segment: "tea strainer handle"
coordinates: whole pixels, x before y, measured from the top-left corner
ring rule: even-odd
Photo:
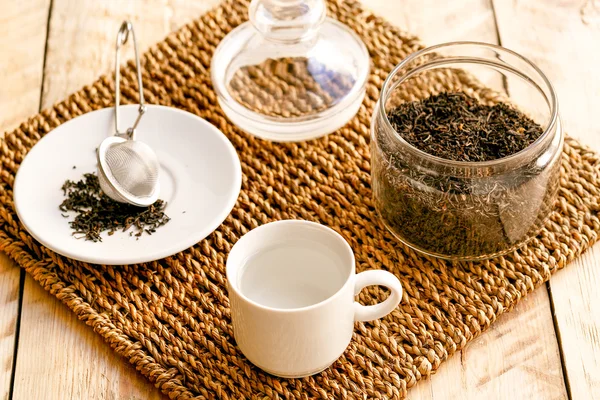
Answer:
[[[115,135],[127,138],[131,140],[135,140],[135,130],[146,110],[143,92],[143,90],[140,61],[135,33],[132,25],[130,21],[124,21],[121,26],[118,32],[116,44],[115,71],[115,109],[114,114],[115,118]],[[119,117],[120,95],[120,52],[121,46],[125,44],[129,37],[129,33],[131,33],[134,47],[139,96],[139,104],[138,115],[132,127],[129,128],[124,132],[119,131]]]

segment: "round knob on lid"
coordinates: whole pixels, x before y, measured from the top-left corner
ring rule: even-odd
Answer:
[[[300,40],[304,40],[314,35],[326,18],[326,8],[323,0],[253,0],[250,5],[249,10],[249,18],[255,29],[259,32],[267,39],[285,42],[292,42]]]

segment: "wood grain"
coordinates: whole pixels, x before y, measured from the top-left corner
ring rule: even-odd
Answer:
[[[19,301],[20,269],[4,253],[0,253],[0,313],[1,317],[0,322],[0,399],[8,399],[11,383],[11,378],[14,360],[15,339],[19,308]]]
[[[401,0],[397,1],[381,0],[362,0],[364,6],[410,34],[417,35],[422,42],[428,46],[455,41],[472,40],[489,43],[497,43],[498,40],[494,20],[494,15],[489,0],[458,0],[443,2],[432,0]]]
[[[598,290],[600,286],[600,275],[597,271],[600,267],[600,246],[595,246],[575,262],[570,271],[566,270],[558,272],[551,283],[551,289],[555,312],[568,380],[573,399],[600,399],[600,306],[600,294]]]
[[[33,0],[29,1],[1,1],[0,25],[2,33],[0,37],[0,49],[2,53],[0,60],[0,134],[11,130],[24,119],[39,111],[44,53],[49,6],[49,0]],[[20,269],[3,253],[0,258],[0,399],[8,399],[10,391],[16,340],[16,329],[18,320],[20,287]]]
[[[532,0],[509,3],[501,0],[495,0],[494,5],[500,29],[500,35],[503,45],[516,51],[529,58],[543,70],[555,87],[559,100],[560,114],[565,130],[600,152],[600,126],[596,119],[600,106],[600,79],[597,67],[600,63],[600,53],[597,48],[600,41],[600,1],[546,1],[542,3]],[[563,271],[556,274],[550,282],[556,324],[558,328],[569,388],[573,399],[600,399],[600,308],[594,305],[600,304],[600,261],[600,244],[596,244],[592,249]]]
[[[46,40],[46,32],[50,0],[5,1],[1,1],[0,24],[2,35],[0,35],[0,48],[1,52],[0,63],[0,132],[10,131],[25,118],[38,112],[40,100],[40,90],[42,82],[42,72],[44,60],[44,51]]]
[[[468,344],[465,349],[448,360],[430,380],[418,383],[409,393],[409,398],[413,400],[422,399],[541,399],[550,400],[568,398],[562,374],[558,344],[552,325],[552,318],[549,312],[547,291],[540,288],[521,301],[513,311],[503,315],[482,335]]]
[[[465,399],[562,399],[567,397],[562,371],[557,338],[555,333],[548,294],[546,288],[539,288],[510,313],[499,318],[490,329],[449,360],[429,379],[420,382],[408,392],[412,400],[456,398]],[[467,40],[499,44],[494,14],[489,0],[462,0],[450,2],[407,0],[392,2],[384,0],[370,0],[364,4],[379,15],[384,15],[390,22],[420,37],[427,46],[453,41]]]
[[[140,52],[146,50],[149,46],[162,39],[173,30],[200,15],[217,4],[220,0],[198,0],[194,1],[176,0],[135,0],[123,2],[117,1],[71,0],[55,0],[52,12],[51,27],[47,47],[45,78],[42,103],[45,109],[94,80],[104,73],[114,73],[114,63],[116,34],[123,20],[128,19],[133,23]],[[133,47],[128,43],[123,49],[122,60],[133,59]]]

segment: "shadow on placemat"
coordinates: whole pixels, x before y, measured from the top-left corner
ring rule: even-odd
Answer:
[[[144,82],[146,102],[182,108],[210,121],[224,132],[238,150],[244,175],[242,191],[234,210],[219,229],[197,245],[172,257],[146,264],[114,267],[91,265],[64,258],[39,245],[19,224],[12,200],[12,185],[21,160],[38,139],[60,124],[82,113],[113,105],[114,81],[105,77],[24,123],[1,142],[0,247],[29,272],[44,288],[63,301],[115,349],[172,399],[184,399],[196,396],[210,398],[344,398],[398,398],[407,396],[407,389],[436,370],[443,361],[484,330],[502,313],[512,308],[522,297],[549,279],[551,274],[584,251],[597,239],[600,223],[598,218],[600,189],[598,154],[567,138],[563,160],[560,195],[555,211],[538,237],[511,255],[479,263],[451,263],[422,257],[393,239],[376,217],[371,199],[369,156],[369,120],[384,78],[402,58],[421,47],[417,40],[362,10],[355,2],[329,2],[329,14],[355,29],[368,46],[373,63],[365,100],[357,116],[344,128],[324,139],[298,144],[275,144],[249,137],[230,124],[218,106],[208,72],[211,56],[220,39],[246,18],[246,2],[230,1],[176,32],[144,55]],[[270,221],[290,218],[312,220],[332,227],[347,239],[356,253],[357,269],[386,269],[400,277],[406,293],[398,309],[380,321],[356,324],[356,332],[347,351],[332,367],[317,376],[284,381],[268,375],[250,365],[235,346],[230,325],[230,314],[225,285],[225,259],[233,244],[250,229]],[[136,102],[135,70],[131,64],[123,70],[125,100]],[[370,305],[387,296],[383,290],[373,287],[360,293],[360,302]],[[460,79],[447,76],[429,84],[461,85]]]

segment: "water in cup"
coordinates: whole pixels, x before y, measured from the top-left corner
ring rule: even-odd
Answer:
[[[243,267],[240,275],[239,286],[242,293],[249,299],[266,307],[281,309],[292,309],[306,307],[320,302],[332,296],[341,288],[348,277],[348,269],[339,255],[325,245],[315,241],[296,240],[277,244],[249,257]]]

